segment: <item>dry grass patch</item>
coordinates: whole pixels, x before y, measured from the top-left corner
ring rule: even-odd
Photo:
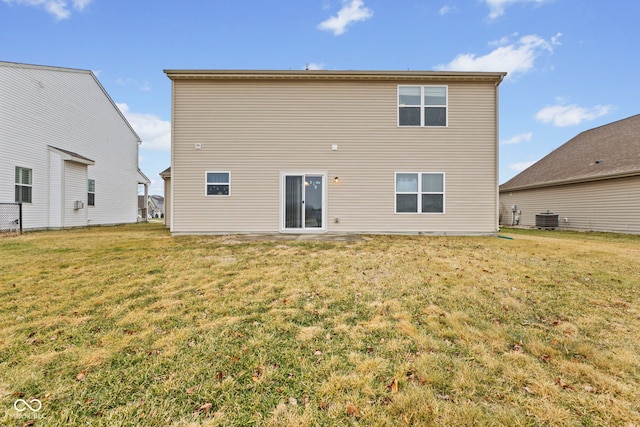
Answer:
[[[249,241],[231,236],[186,236],[171,238],[159,224],[32,233],[0,239],[0,396],[2,425],[22,425],[34,420],[41,425],[266,425],[270,426],[369,425],[640,425],[640,344],[636,337],[640,327],[639,280],[640,236],[509,230],[512,240],[484,237],[373,236],[358,242]],[[14,410],[16,400],[40,399],[43,408],[36,414]]]

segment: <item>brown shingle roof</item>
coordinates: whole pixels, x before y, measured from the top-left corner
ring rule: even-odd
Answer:
[[[596,180],[629,175],[640,175],[640,114],[582,132],[510,180],[500,186],[500,191],[508,191],[520,189],[542,187],[566,183]]]

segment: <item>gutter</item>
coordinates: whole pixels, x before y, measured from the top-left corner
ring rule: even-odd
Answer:
[[[640,171],[634,171],[632,172],[626,172],[614,174],[591,177],[569,179],[544,183],[540,183],[504,188],[505,189],[500,188],[498,192],[503,193],[515,191],[527,190],[573,184],[583,183],[613,179],[632,177],[636,176],[640,176]]]
[[[244,80],[248,79],[257,80],[271,79],[304,80],[401,80],[409,81],[432,80],[487,81],[494,81],[498,86],[506,74],[505,72],[473,72],[451,71],[357,71],[349,70],[345,71],[323,70],[177,70],[165,69],[164,72],[171,80],[188,79]]]

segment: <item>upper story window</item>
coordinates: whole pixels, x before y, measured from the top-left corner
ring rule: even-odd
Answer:
[[[447,127],[448,90],[447,86],[398,86],[398,126]]]
[[[15,202],[32,203],[32,169],[21,167],[15,167]]]
[[[206,172],[206,196],[230,196],[230,172]]]
[[[95,206],[95,180],[93,179],[89,179],[88,182],[88,196],[87,201],[88,199],[87,205],[90,206]]]

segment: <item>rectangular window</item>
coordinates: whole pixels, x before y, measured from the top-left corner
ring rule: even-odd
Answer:
[[[88,206],[95,206],[95,180],[93,179],[89,179],[88,182],[88,195],[87,202]]]
[[[206,196],[230,196],[230,172],[206,172]]]
[[[396,173],[395,176],[396,213],[444,213],[444,173]]]
[[[432,127],[447,127],[448,90],[448,86],[398,86],[398,126],[405,126]]]
[[[32,203],[32,169],[21,167],[15,167],[15,202]]]

